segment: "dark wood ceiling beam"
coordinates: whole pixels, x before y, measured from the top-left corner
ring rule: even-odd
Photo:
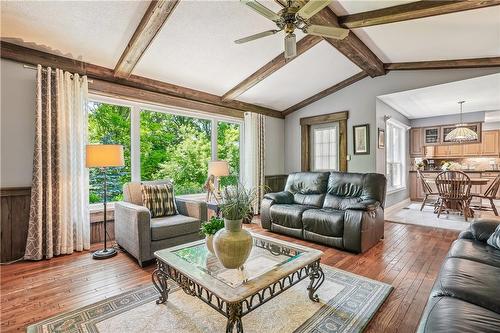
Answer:
[[[284,66],[311,48],[323,39],[320,37],[311,35],[307,35],[297,42],[297,57],[287,60],[284,55],[284,53],[282,53],[269,62],[245,79],[222,96],[222,100],[231,100],[236,98]]]
[[[388,63],[384,65],[387,70],[409,70],[452,69],[475,68],[500,67],[500,57],[490,57],[488,58],[480,58],[464,59],[448,60],[430,61],[412,62],[392,63]]]
[[[114,70],[104,67],[44,52],[2,41],[0,42],[0,53],[2,58],[8,59],[27,64],[47,66],[85,75],[91,78],[114,83],[158,93],[166,94],[172,96],[180,97],[184,99],[217,106],[212,109],[216,112],[218,107],[228,108],[242,112],[253,112],[262,114],[273,117],[283,118],[281,112],[276,110],[238,101],[223,101],[220,96],[176,85],[135,75],[131,75],[127,78],[114,77]]]
[[[330,38],[323,38],[329,43],[355,64],[372,77],[380,76],[385,74],[385,70],[382,61],[351,31],[348,36],[341,40]],[[313,24],[335,26],[340,27],[338,18],[334,12],[328,7],[327,7],[312,17],[310,21]]]
[[[321,99],[342,89],[364,78],[368,77],[368,74],[364,72],[360,72],[318,93],[292,106],[283,111],[283,115],[288,115],[300,109]]]
[[[371,11],[363,12],[339,17],[339,22],[341,26],[351,29],[411,20],[469,10],[493,6],[500,5],[500,0],[443,0],[425,0],[394,6]]]
[[[144,53],[178,4],[179,0],[153,0],[146,11],[137,28],[115,67],[115,76],[125,78],[130,75]]]

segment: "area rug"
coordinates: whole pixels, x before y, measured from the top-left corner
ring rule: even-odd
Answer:
[[[418,225],[453,230],[461,231],[466,229],[474,219],[469,218],[467,223],[461,215],[454,213],[447,214],[443,212],[439,219],[434,212],[434,208],[431,206],[424,206],[424,210],[420,211],[421,203],[412,203],[408,206],[402,209],[391,212],[385,215],[385,221],[408,224]],[[483,212],[476,212],[476,218],[486,214]]]
[[[307,291],[308,279],[302,281],[243,317],[243,328],[246,333],[311,332],[317,333],[336,332],[362,332],[391,291],[393,286],[323,265],[325,280],[322,286],[318,289],[319,303],[312,302],[308,297]],[[146,286],[73,311],[50,318],[28,327],[28,333],[41,332],[46,333],[53,332],[145,333],[158,332],[192,333],[211,332],[225,332],[226,318],[195,297],[187,295],[178,286],[172,287],[167,303],[158,305],[155,302],[158,297],[157,291],[151,286]]]

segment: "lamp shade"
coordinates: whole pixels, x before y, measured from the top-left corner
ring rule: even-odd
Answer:
[[[225,176],[229,176],[229,165],[227,161],[210,161],[208,164],[208,173],[209,175],[213,175],[217,177]]]
[[[124,166],[123,145],[107,144],[97,144],[93,145],[86,145],[86,168],[99,167],[117,167]]]

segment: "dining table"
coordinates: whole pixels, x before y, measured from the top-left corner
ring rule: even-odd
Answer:
[[[477,185],[481,186],[483,185],[487,185],[490,180],[491,179],[485,178],[470,178],[471,186]],[[435,185],[435,178],[429,178],[425,179],[425,182],[431,185]],[[470,207],[468,211],[468,216],[470,217],[474,217],[474,210]],[[439,206],[436,205],[434,209],[434,213],[438,214]],[[449,207],[461,211],[462,211],[462,207]],[[448,179],[447,182],[451,182],[451,183],[455,180],[451,179]],[[445,202],[445,204],[449,204],[447,203]],[[455,204],[459,204],[457,203],[455,202]]]

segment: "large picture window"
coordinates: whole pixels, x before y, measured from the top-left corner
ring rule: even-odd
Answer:
[[[399,122],[391,120],[388,120],[386,126],[386,173],[388,184],[388,191],[394,191],[406,188],[406,137],[407,127]]]
[[[98,98],[90,102],[89,125],[89,143],[111,143],[124,145],[125,168],[110,168],[108,174],[108,201],[117,201],[122,199],[122,187],[125,182],[169,179],[173,180],[176,195],[192,194],[204,192],[203,186],[207,178],[208,162],[215,159],[227,161],[230,167],[230,176],[221,178],[221,185],[236,184],[240,179],[241,150],[242,120],[212,117],[188,112],[172,111],[166,108],[149,107],[145,105]],[[102,174],[99,169],[90,169],[90,203],[102,203]]]
[[[122,188],[123,184],[131,180],[131,139],[130,135],[131,131],[131,107],[95,102],[89,102],[88,129],[89,144],[121,144],[124,148],[124,152],[125,166],[120,168],[110,168],[106,170],[108,201],[117,201],[122,199]],[[91,168],[89,171],[89,199],[90,203],[98,203],[103,202],[103,181],[104,175],[103,170],[96,168]]]
[[[141,180],[170,179],[174,181],[176,194],[190,194],[203,192],[203,185],[207,178],[208,162],[211,158],[211,120],[188,117],[153,111],[142,111],[140,117],[140,145],[141,167]]]

